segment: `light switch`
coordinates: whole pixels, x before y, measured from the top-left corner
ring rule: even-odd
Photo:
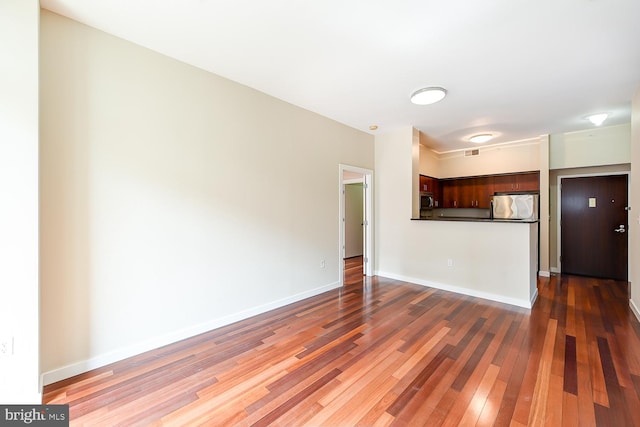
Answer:
[[[589,207],[591,208],[595,208],[596,206],[596,198],[589,198]]]

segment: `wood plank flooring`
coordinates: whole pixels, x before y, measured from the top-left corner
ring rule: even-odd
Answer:
[[[640,426],[640,326],[628,307],[628,283],[571,276],[557,276],[539,279],[539,296],[534,308],[529,310],[383,278],[362,278],[361,260],[351,259],[344,265],[347,284],[342,288],[45,387],[44,403],[69,403],[71,425],[102,426],[164,425],[175,426],[207,425],[218,426],[457,426]]]

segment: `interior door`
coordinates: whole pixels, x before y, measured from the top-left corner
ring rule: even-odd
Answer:
[[[613,279],[626,281],[628,269],[627,243],[628,215],[627,207],[628,199],[628,175],[623,175],[563,178],[561,182],[561,268],[563,273]]]

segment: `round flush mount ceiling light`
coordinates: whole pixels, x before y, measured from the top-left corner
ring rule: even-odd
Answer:
[[[596,126],[600,126],[608,117],[608,113],[597,113],[599,114],[595,114],[587,116],[586,119]]]
[[[444,88],[440,87],[427,87],[418,90],[411,95],[411,102],[418,105],[427,105],[435,103],[441,100],[446,96],[447,92]]]
[[[469,139],[470,142],[477,143],[484,143],[489,141],[494,138],[492,134],[476,134],[478,135],[471,136]]]

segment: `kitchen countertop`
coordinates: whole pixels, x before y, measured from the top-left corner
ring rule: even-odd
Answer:
[[[476,222],[509,223],[536,223],[540,221],[536,219],[499,219],[484,218],[464,217],[442,216],[436,216],[438,217],[418,218],[413,218],[410,220],[417,221],[455,221]]]

